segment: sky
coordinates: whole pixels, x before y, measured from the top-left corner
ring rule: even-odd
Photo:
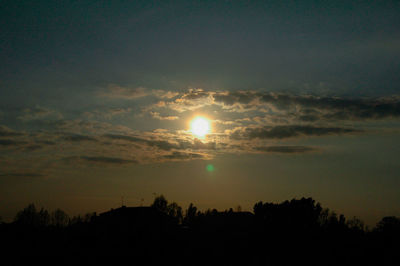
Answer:
[[[295,198],[312,197],[326,207],[350,217],[357,216],[372,226],[384,216],[400,216],[400,74],[400,1],[33,1],[0,1],[0,216],[7,221],[12,220],[16,212],[30,203],[50,209],[61,208],[71,215],[93,211],[102,212],[122,205],[134,206],[150,204],[156,195],[164,194],[166,198],[185,207],[192,202],[201,209],[214,208],[222,210],[239,206],[249,211],[257,201],[278,202]],[[210,122],[211,131],[202,138],[192,133],[190,123],[198,115]]]

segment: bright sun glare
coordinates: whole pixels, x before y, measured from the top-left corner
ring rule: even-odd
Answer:
[[[194,136],[195,135],[197,137],[202,138],[207,134],[210,132],[210,124],[209,120],[203,117],[195,117],[191,122],[190,126],[190,130]]]

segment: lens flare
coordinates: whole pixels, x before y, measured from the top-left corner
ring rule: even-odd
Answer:
[[[190,126],[192,134],[196,136],[196,137],[203,138],[210,132],[210,124],[209,120],[203,117],[195,117],[197,118],[193,119]]]
[[[206,167],[207,171],[209,172],[213,172],[215,168],[214,167],[212,164],[208,164]]]

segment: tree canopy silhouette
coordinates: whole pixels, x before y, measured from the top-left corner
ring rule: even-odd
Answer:
[[[185,211],[175,202],[170,202],[162,195],[158,195],[149,207],[121,207],[101,214],[91,213],[70,218],[61,208],[50,212],[42,208],[38,210],[34,204],[30,204],[17,213],[12,223],[0,223],[0,233],[4,242],[9,244],[10,255],[14,250],[27,254],[37,254],[44,250],[67,257],[73,254],[90,254],[94,251],[116,257],[128,255],[143,256],[156,265],[170,263],[179,264],[174,255],[179,250],[182,255],[182,259],[188,263],[228,265],[283,265],[307,263],[311,265],[317,265],[324,261],[329,265],[372,264],[381,265],[398,258],[400,231],[400,219],[393,216],[383,217],[372,231],[367,230],[363,222],[356,217],[347,220],[344,215],[338,214],[322,206],[312,198],[306,198],[287,200],[280,203],[258,202],[254,204],[253,213],[231,208],[224,211],[213,209],[201,211],[191,202]]]

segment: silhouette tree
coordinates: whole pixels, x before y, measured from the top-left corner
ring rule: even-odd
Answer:
[[[57,227],[63,227],[67,226],[69,222],[69,218],[67,214],[62,210],[60,209],[56,209],[56,210],[52,212],[51,217],[52,224]]]
[[[83,222],[88,223],[93,222],[96,217],[96,212],[88,212],[90,213],[86,213],[83,217]]]
[[[371,232],[366,231],[363,221],[355,217],[347,221],[344,216],[323,208],[311,198],[292,199],[279,203],[257,202],[254,206],[254,215],[248,212],[236,212],[232,208],[219,213],[215,208],[201,212],[191,202],[183,215],[182,208],[175,202],[170,202],[162,195],[155,198],[151,208],[126,208],[118,209],[105,220],[100,218],[108,213],[97,216],[95,212],[77,216],[70,219],[64,211],[57,209],[50,213],[42,207],[39,211],[33,203],[19,211],[11,225],[4,224],[0,225],[0,233],[2,240],[15,250],[27,254],[35,254],[45,249],[67,254],[71,254],[77,251],[84,253],[95,248],[120,257],[121,251],[125,253],[134,252],[138,254],[159,254],[156,260],[165,264],[175,259],[174,252],[181,250],[187,261],[201,260],[200,264],[215,262],[222,265],[280,265],[301,264],[306,262],[310,265],[317,265],[328,257],[330,265],[368,265],[372,262],[377,265],[396,265],[390,261],[399,261],[400,218],[392,216],[384,217]],[[146,217],[145,223],[154,223],[147,232],[142,224],[133,222],[121,227],[119,222],[124,223],[125,216],[118,216],[118,211],[132,211],[134,219],[136,212]],[[164,213],[154,215],[154,209]],[[162,228],[162,231],[153,231],[154,228]]]
[[[364,222],[359,219],[360,218],[354,217],[353,218],[348,220],[346,223],[346,224],[350,230],[361,232],[364,232],[365,228]]]
[[[52,218],[51,218],[49,213],[46,209],[42,208],[38,212],[34,204],[30,204],[22,210],[18,212],[14,219],[14,222],[18,224],[32,226],[40,226],[45,227],[51,224]]]
[[[69,224],[70,225],[82,224],[84,220],[83,219],[81,216],[82,215],[77,215],[79,216],[74,216],[70,219]]]
[[[184,223],[187,225],[191,225],[195,222],[197,215],[197,207],[194,206],[193,203],[190,203],[187,210],[186,210],[184,219]]]
[[[183,218],[182,209],[177,203],[173,202],[169,204],[168,203],[167,209],[167,213],[170,217],[174,218],[174,219],[178,224],[182,223]]]
[[[44,226],[48,226],[50,223],[50,216],[47,210],[46,210],[42,208],[41,209],[38,214],[39,224],[39,225]]]
[[[394,216],[388,216],[383,218],[378,222],[374,231],[379,234],[386,239],[392,242],[393,241],[398,240],[400,237],[400,219]]]
[[[320,224],[320,217],[322,210],[321,205],[311,198],[303,198],[299,200],[293,199],[290,201],[285,201],[279,204],[259,202],[255,204],[253,208],[256,219],[259,225],[263,224],[264,227],[272,228],[279,229],[277,228],[288,230],[288,229],[295,230],[314,230],[318,228]]]
[[[152,207],[159,211],[164,213],[168,213],[168,202],[164,196],[162,195],[160,195],[155,198],[151,206]]]
[[[183,222],[183,217],[182,208],[175,202],[169,203],[168,205],[168,200],[162,195],[155,197],[153,204],[150,206],[161,212],[166,214],[175,220],[175,222],[179,224]]]
[[[35,226],[39,225],[40,218],[39,217],[38,213],[37,213],[35,205],[33,203],[31,204],[30,204],[22,210],[17,213],[14,219],[14,222],[18,224],[30,226]]]

